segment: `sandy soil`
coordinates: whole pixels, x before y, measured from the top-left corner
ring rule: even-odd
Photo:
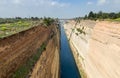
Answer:
[[[73,44],[77,51],[76,52],[78,55],[78,57],[76,57],[82,64],[82,66],[86,72],[88,78],[119,78],[120,76],[120,57],[120,24],[118,23],[114,23],[103,21],[105,22],[101,22],[85,21],[81,21],[81,23],[76,26],[80,28],[80,25],[83,26],[87,27],[86,28],[85,30],[87,34],[86,35],[82,35],[82,34],[77,36],[75,33],[78,32],[75,30],[70,40],[72,44]],[[70,28],[74,28],[75,23],[74,21],[70,21],[64,25],[64,27],[66,31],[67,37],[69,38],[70,33],[72,29]],[[84,59],[82,61],[82,63],[80,59]]]

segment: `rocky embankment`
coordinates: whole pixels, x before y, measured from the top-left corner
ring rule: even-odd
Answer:
[[[32,55],[36,54],[36,53],[42,44],[46,42],[48,43],[45,48],[45,51],[41,54],[40,58],[33,68],[32,75],[31,73],[31,78],[50,78],[58,78],[59,74],[58,75],[59,71],[59,31],[57,27],[58,26],[43,27],[45,26],[37,26],[30,29],[16,34],[5,38],[0,40],[0,78],[10,78],[13,73],[31,57]]]
[[[88,21],[89,20],[85,21],[80,21],[82,22],[75,27],[77,28],[74,28],[75,22],[73,21],[68,21],[64,26],[66,33],[69,39],[72,29],[74,29],[74,31],[70,39],[70,44],[73,51],[74,56],[77,63],[78,68],[80,69],[80,73],[83,74],[84,74],[82,70],[81,72],[81,68],[84,69],[85,73],[87,74],[87,78],[119,78],[120,76],[120,57],[120,23],[115,23],[103,21],[101,22]],[[87,33],[85,34],[75,34],[78,32],[77,29],[78,28],[82,28],[82,27],[86,28],[83,30]]]
[[[42,51],[42,54],[40,58],[36,64],[34,68],[30,78],[59,78],[60,73],[59,70],[59,56],[60,48],[59,39],[60,41],[59,29],[56,27],[52,27],[49,29],[52,29],[53,33],[53,35],[51,35],[51,38],[48,43],[46,47],[46,49],[43,53]]]

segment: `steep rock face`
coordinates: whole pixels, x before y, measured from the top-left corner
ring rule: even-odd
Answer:
[[[35,27],[34,27],[25,31],[20,32],[11,36],[7,37],[3,39],[0,39],[0,78],[11,78],[11,75],[22,65],[33,55],[37,52],[41,45],[47,41],[48,43],[46,50],[40,57],[40,59],[43,61],[40,63],[37,63],[39,67],[40,66],[43,64],[42,68],[43,66],[44,68],[44,63],[42,62],[45,62],[45,69],[41,71],[40,69],[36,71],[39,71],[40,72],[34,75],[41,75],[41,76],[40,78],[46,78],[44,77],[51,78],[58,78],[59,76],[59,34],[58,30],[56,26],[44,27],[46,26],[37,26]],[[46,76],[46,73],[47,73],[50,72],[49,74],[51,74]],[[38,78],[40,77],[35,76],[33,78],[37,77]],[[39,62],[41,60],[37,61]],[[47,50],[47,55],[46,53]],[[43,57],[44,55],[44,59]],[[43,77],[42,76],[43,75],[44,75]]]
[[[43,53],[42,51],[42,54],[39,59],[34,68],[30,78],[59,78],[59,52],[60,48],[59,43],[59,30],[55,27],[52,28],[54,32],[52,37],[51,38],[48,42],[47,47],[46,45],[46,49]]]
[[[69,21],[68,23],[64,24],[64,29],[65,27],[66,34],[68,38],[69,39],[70,39],[70,44],[72,49],[75,48],[76,52],[72,51],[76,54],[73,54],[76,56],[76,60],[78,60],[77,63],[81,63],[82,63],[82,68],[83,67],[85,67],[85,63],[84,65],[86,58],[86,56],[88,51],[89,45],[89,41],[91,37],[92,31],[96,23],[97,22],[91,21],[87,21],[89,20],[85,21],[81,21],[79,25],[78,23],[75,28],[75,22],[73,21]],[[85,35],[83,34],[79,34],[80,33],[76,30],[79,28],[82,29],[83,26],[84,28],[85,33],[86,31]],[[71,38],[70,35],[72,31],[72,33]],[[80,66],[81,66],[80,64],[77,65]],[[74,30],[73,33],[72,30],[73,30]],[[78,35],[76,34],[77,32],[78,34]]]
[[[85,21],[81,21],[81,23],[76,26],[76,28],[78,27],[79,28],[83,26],[85,27],[85,29],[86,35],[81,34],[77,36],[75,33],[78,31],[76,30],[75,30],[71,37],[70,42],[71,46],[72,44],[71,48],[74,48],[73,54],[74,54],[77,64],[79,68],[81,67],[80,63],[82,63],[82,66],[86,73],[88,78],[119,78],[120,76],[120,57],[120,24],[107,22],[99,22]],[[66,28],[66,33],[69,39],[70,31],[74,28],[75,22],[72,21],[71,23],[71,21],[64,25],[65,30]]]
[[[98,22],[94,28],[91,39],[90,40],[89,50],[87,56],[86,67],[88,74],[89,78],[113,78],[113,77],[115,78],[119,78],[120,76],[120,66],[119,68],[120,64],[120,24],[113,23],[107,22]]]
[[[23,64],[24,64],[29,57],[37,52],[38,48],[42,45],[42,43],[46,41],[49,37],[50,30],[49,29],[42,26],[36,26],[38,27],[34,27],[28,30],[21,32],[5,38],[0,40],[0,78],[9,78],[13,72]],[[46,33],[43,33],[44,32]]]

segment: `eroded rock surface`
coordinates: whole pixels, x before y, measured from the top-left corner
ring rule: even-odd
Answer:
[[[74,52],[73,52],[77,62],[78,67],[80,67],[79,63],[82,63],[82,66],[86,73],[88,78],[119,78],[120,76],[120,57],[120,23],[115,23],[103,21],[101,22],[88,21],[87,19],[87,21],[83,21],[74,28],[75,23],[74,21],[70,21],[64,25],[65,30],[67,35],[69,39],[70,38],[70,34],[73,28],[74,29],[75,29],[74,33],[72,35],[70,40],[70,44],[74,46],[75,47],[71,47],[77,50]],[[84,26],[85,28],[86,35],[82,34],[76,35],[77,31],[76,29],[77,28],[80,28]]]

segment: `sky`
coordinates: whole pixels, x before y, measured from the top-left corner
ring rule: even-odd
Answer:
[[[47,17],[64,18],[71,18],[84,16],[84,15],[89,13],[90,11],[97,12],[101,11],[106,12],[120,12],[120,0],[0,0],[0,17],[18,17],[16,16],[23,17],[42,17],[46,16]]]

